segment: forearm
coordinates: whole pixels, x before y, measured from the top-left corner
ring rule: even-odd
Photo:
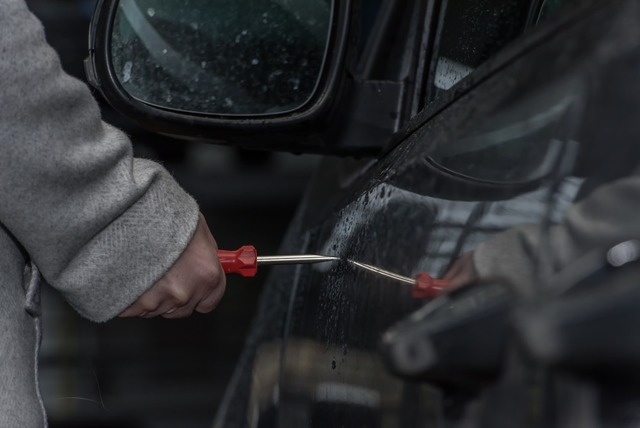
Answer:
[[[39,267],[46,280],[64,293],[66,297],[83,315],[96,320],[104,320],[116,315],[155,282],[173,264],[187,244],[197,223],[198,206],[173,180],[165,170],[152,162],[133,159],[129,140],[124,134],[102,123],[98,107],[86,86],[63,72],[56,54],[46,43],[41,25],[28,11],[22,0],[0,0],[0,53],[0,74],[3,80],[0,90],[0,139],[3,153],[0,157],[0,221],[16,238]]]

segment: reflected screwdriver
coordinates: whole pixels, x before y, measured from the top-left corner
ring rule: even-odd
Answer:
[[[258,256],[255,247],[247,245],[235,250],[218,250],[217,254],[225,274],[235,273],[245,277],[252,277],[256,275],[258,266],[269,265],[311,264],[343,260],[339,257],[310,254],[292,255]],[[351,260],[346,260],[349,264],[365,270],[403,283],[412,286],[412,296],[418,299],[437,297],[448,284],[448,280],[434,278],[426,272],[421,272],[414,278],[404,276],[367,264]]]

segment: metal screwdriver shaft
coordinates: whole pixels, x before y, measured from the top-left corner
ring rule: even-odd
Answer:
[[[256,275],[258,265],[276,265],[309,264],[337,261],[342,259],[338,257],[312,254],[292,255],[258,256],[254,246],[244,246],[236,250],[218,250],[217,254],[225,273],[235,273],[247,277],[252,277]],[[351,260],[345,260],[350,264],[362,269],[403,283],[412,286],[412,295],[416,298],[434,298],[449,284],[447,280],[433,278],[427,272],[421,272],[414,278],[404,276],[367,264]]]
[[[302,255],[287,255],[265,256],[257,256],[257,265],[277,265],[300,264],[309,264],[340,260],[339,257],[328,256],[309,254]]]

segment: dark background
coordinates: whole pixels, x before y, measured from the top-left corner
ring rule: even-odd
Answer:
[[[183,320],[145,319],[117,319],[101,325],[82,320],[51,288],[43,291],[44,317],[44,337],[41,353],[40,377],[41,389],[52,428],[67,427],[208,427],[211,423],[248,331],[265,276],[264,272],[251,279],[229,277],[226,295],[219,307],[212,313]],[[262,254],[275,253],[309,176],[317,162],[317,157],[247,151],[178,141],[159,137],[140,129],[102,103],[104,119],[125,130],[132,138],[136,155],[160,161],[171,171],[184,188],[198,200],[212,232],[221,248],[234,249],[245,244],[254,244]],[[84,81],[83,61],[87,54],[88,27],[95,0],[28,0],[29,7],[43,22],[48,41],[60,54],[64,69]]]

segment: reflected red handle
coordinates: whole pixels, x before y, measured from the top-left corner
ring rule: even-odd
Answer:
[[[245,277],[252,277],[256,275],[257,271],[257,252],[254,246],[243,246],[236,250],[218,250],[217,254],[224,271],[226,274],[233,273],[239,274]]]
[[[433,298],[439,295],[449,284],[449,280],[441,279],[436,279],[425,272],[421,272],[416,277],[416,283],[412,293],[413,297],[417,299]]]

